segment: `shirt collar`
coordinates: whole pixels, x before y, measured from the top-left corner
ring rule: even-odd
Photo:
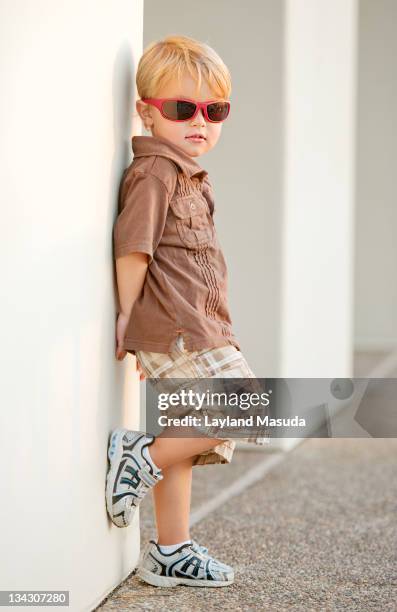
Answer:
[[[188,177],[200,175],[202,179],[208,174],[194,159],[178,146],[167,139],[157,136],[133,136],[131,140],[134,157],[157,155],[169,158],[177,164]]]

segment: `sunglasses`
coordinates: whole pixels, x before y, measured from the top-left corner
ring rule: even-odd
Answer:
[[[226,101],[220,101],[212,100],[204,102],[199,102],[189,99],[167,98],[142,98],[142,101],[152,105],[159,109],[163,117],[169,120],[182,122],[192,119],[196,116],[200,109],[203,109],[205,119],[209,122],[219,123],[225,120],[229,114],[230,110],[230,102]]]

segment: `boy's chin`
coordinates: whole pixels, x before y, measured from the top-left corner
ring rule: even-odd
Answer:
[[[197,156],[201,155],[207,150],[207,146],[206,141],[200,142],[188,141],[190,140],[186,139],[185,140],[183,144],[183,147],[189,154],[193,156]]]

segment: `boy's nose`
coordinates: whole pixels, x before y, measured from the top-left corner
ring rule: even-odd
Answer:
[[[205,123],[205,118],[203,109],[200,109],[196,116],[192,121],[193,126],[194,125],[199,124],[204,125]]]

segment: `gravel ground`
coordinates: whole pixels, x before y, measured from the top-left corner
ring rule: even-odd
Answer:
[[[352,611],[397,611],[397,537],[396,522],[397,500],[397,439],[340,439],[307,439],[288,454],[285,460],[239,496],[229,500],[224,506],[195,525],[191,531],[192,537],[208,547],[210,553],[233,566],[235,570],[235,584],[224,588],[206,588],[178,587],[171,589],[151,587],[132,573],[97,610],[122,612],[129,610],[193,611],[212,610],[321,611],[347,610]],[[203,466],[194,468],[193,506],[203,502],[203,494],[209,498],[229,479],[239,476],[255,462],[255,456],[263,461],[264,453],[238,451],[234,456],[235,474],[232,466]],[[151,495],[141,505],[142,543],[154,533]]]

